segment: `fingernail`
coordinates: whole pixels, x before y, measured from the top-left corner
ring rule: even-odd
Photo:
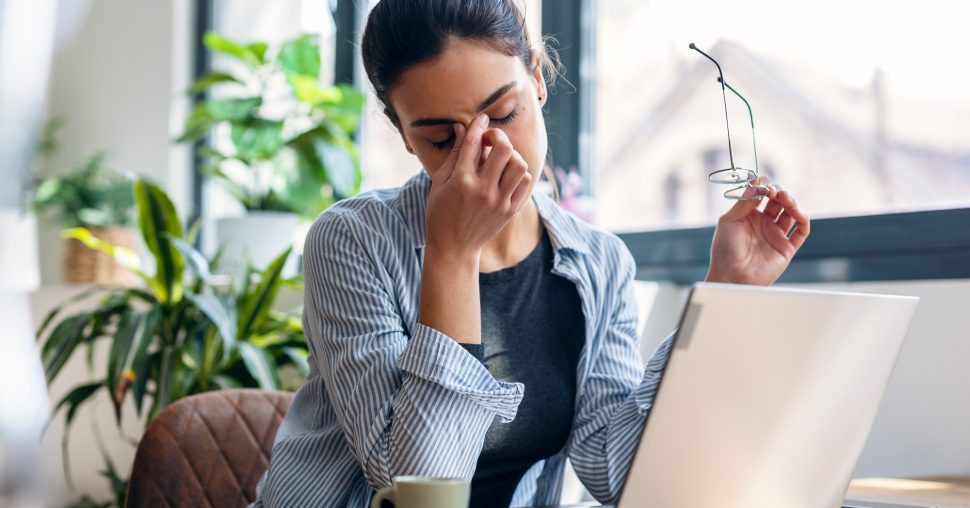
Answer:
[[[480,123],[483,128],[487,128],[489,123],[489,116],[486,114],[482,114],[480,118]]]

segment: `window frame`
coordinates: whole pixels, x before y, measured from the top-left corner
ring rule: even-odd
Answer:
[[[811,235],[780,279],[783,283],[847,282],[970,278],[970,207],[923,211],[826,218],[812,221]],[[687,285],[704,279],[709,265],[711,241],[715,230],[714,225],[705,227],[619,233],[637,263],[637,279]],[[543,0],[543,32],[559,37],[561,55],[572,76],[594,76],[595,9],[593,0]],[[578,93],[563,93],[548,105],[547,121],[565,118],[579,120],[570,129],[550,132],[550,147],[557,159],[569,159],[570,155],[588,148],[593,130],[591,110],[594,84],[591,79],[583,79],[576,85]],[[577,155],[579,170],[587,183],[593,181],[590,159]],[[596,190],[591,186],[587,186],[590,196]],[[573,152],[563,145],[577,147]]]
[[[782,283],[880,281],[970,278],[970,208],[947,209],[818,219],[812,222],[812,234],[780,279]],[[583,176],[587,195],[595,193],[592,162],[594,59],[595,2],[591,0],[542,0],[542,33],[555,36],[560,59],[568,72],[544,106],[550,150],[554,164],[567,168],[575,165]],[[687,285],[703,279],[709,266],[711,241],[715,227],[702,227],[619,233],[636,260],[638,279]],[[364,15],[363,9],[351,0],[338,0],[332,4],[337,31],[335,82],[360,82],[360,58],[356,43]],[[212,27],[213,0],[199,0],[196,17],[194,75],[199,78],[212,67],[202,42],[202,35]],[[201,160],[196,155],[193,160],[192,202],[195,216],[202,210],[202,187]]]

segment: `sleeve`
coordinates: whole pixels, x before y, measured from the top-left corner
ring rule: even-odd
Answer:
[[[637,315],[633,285],[635,264],[628,250],[621,245],[617,250],[619,257],[618,283],[617,297],[610,312],[605,336],[591,367],[590,374],[580,395],[573,435],[568,448],[568,455],[578,476],[593,496],[601,503],[616,503],[631,463],[641,431],[656,394],[662,372],[669,356],[674,333],[667,337],[655,351],[644,370],[641,362],[636,331]]]
[[[305,332],[324,385],[346,439],[369,484],[375,488],[388,486],[395,475],[472,478],[486,431],[496,416],[506,421],[513,419],[524,390],[521,384],[499,382],[492,377],[482,363],[452,338],[419,323],[408,337],[397,303],[387,290],[388,273],[363,245],[361,238],[377,239],[373,230],[335,213],[324,213],[308,234],[305,255]]]

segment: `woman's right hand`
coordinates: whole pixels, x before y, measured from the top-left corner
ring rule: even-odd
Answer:
[[[505,133],[499,129],[488,129],[489,116],[483,114],[473,120],[467,130],[462,123],[455,123],[455,144],[449,156],[432,176],[432,183],[426,211],[426,249],[440,255],[477,260],[484,245],[501,230],[528,197],[531,179],[526,161],[513,147]]]

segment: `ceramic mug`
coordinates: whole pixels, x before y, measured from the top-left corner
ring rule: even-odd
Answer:
[[[470,485],[468,481],[456,479],[439,478],[416,476],[399,476],[394,478],[391,487],[381,489],[376,493],[371,502],[371,508],[380,508],[382,501],[386,499],[392,502],[396,508],[467,508],[470,500]]]

